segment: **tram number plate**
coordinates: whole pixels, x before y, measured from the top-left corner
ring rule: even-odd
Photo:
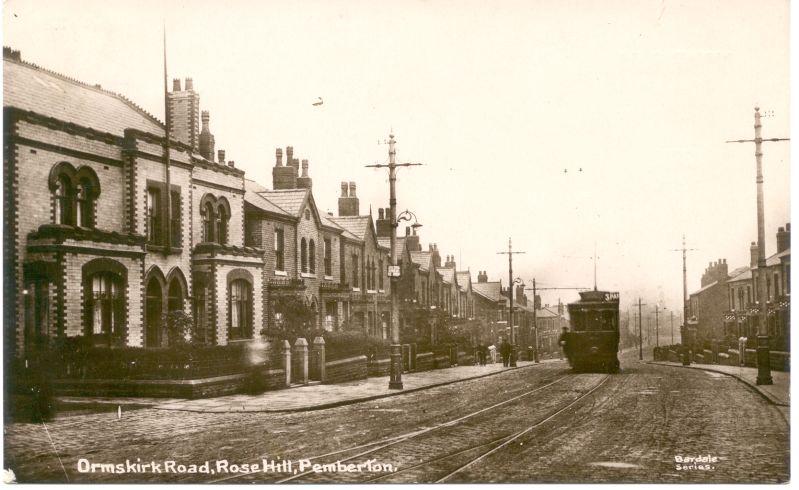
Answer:
[[[609,301],[618,300],[619,298],[619,293],[617,292],[607,292],[609,293],[605,293],[604,301]]]

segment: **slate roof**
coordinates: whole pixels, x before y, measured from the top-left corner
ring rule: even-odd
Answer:
[[[751,268],[747,266],[743,266],[734,270],[730,274],[730,279],[726,282],[734,282],[747,280],[751,280],[752,278]]]
[[[495,282],[473,283],[472,286],[473,292],[491,301],[503,301],[509,299],[502,295],[501,294],[501,283],[497,281]]]
[[[405,236],[401,237],[396,237],[396,247],[394,255],[395,264],[402,256],[405,244]],[[378,243],[382,248],[383,246],[386,250],[390,250],[390,237],[379,237],[378,239]]]
[[[465,291],[467,286],[471,282],[470,271],[456,271],[456,275],[459,287],[459,289]]]
[[[259,192],[259,195],[292,216],[299,217],[300,211],[303,204],[309,191],[308,189],[290,189],[286,190],[270,190]]]
[[[245,179],[245,194],[244,198],[246,202],[261,210],[287,216],[291,216],[290,214],[270,201],[263,197],[260,193],[269,190],[256,182],[249,179]]]
[[[335,223],[347,232],[348,232],[350,237],[360,240],[365,240],[366,231],[369,225],[370,216],[366,215],[362,216],[329,217],[329,219]]]
[[[131,128],[161,136],[165,133],[163,123],[123,96],[67,77],[26,62],[19,62],[3,57],[3,105],[35,112],[39,114],[119,136],[124,136],[124,129]]]
[[[689,294],[692,296],[703,292],[715,286],[720,283],[717,281],[715,281],[711,283]]]
[[[440,268],[436,270],[441,274],[443,282],[451,284],[456,280],[455,275],[455,268]]]
[[[320,219],[321,222],[323,226],[325,226],[339,230],[343,230],[343,228],[331,220],[332,217],[323,213],[319,213]]]
[[[432,254],[428,251],[411,251],[410,253],[412,261],[420,266],[420,270],[427,271],[430,269],[431,263],[431,258]]]
[[[557,313],[545,307],[544,308],[538,309],[536,310],[536,314],[537,318],[555,318],[559,316]]]

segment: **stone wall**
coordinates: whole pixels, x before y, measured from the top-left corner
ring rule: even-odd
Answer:
[[[371,362],[367,364],[368,376],[373,377],[387,376],[390,375],[390,359],[378,359]]]
[[[333,384],[367,378],[368,371],[367,366],[367,357],[362,355],[356,357],[326,362],[326,384]]]
[[[426,353],[420,353],[416,355],[416,366],[415,371],[425,371],[434,369],[434,356],[432,352],[428,352]]]

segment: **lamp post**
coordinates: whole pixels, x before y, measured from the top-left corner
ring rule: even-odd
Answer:
[[[367,167],[378,168],[389,168],[389,189],[390,193],[389,200],[390,244],[390,253],[389,262],[392,272],[390,276],[391,286],[391,344],[389,389],[404,389],[401,377],[402,370],[401,361],[401,350],[399,326],[398,284],[399,276],[395,259],[397,222],[396,211],[396,167],[420,166],[420,163],[405,163],[397,164],[395,160],[396,152],[394,135],[390,133],[388,142],[389,146],[389,164],[383,164],[367,165]]]

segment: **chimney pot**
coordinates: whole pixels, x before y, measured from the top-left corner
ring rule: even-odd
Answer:
[[[347,182],[341,182],[341,197],[348,197],[348,186]]]
[[[302,162],[302,177],[307,178],[308,176],[308,161],[307,159],[303,159]]]
[[[228,162],[228,165],[231,167],[235,167],[235,162],[232,160]]]
[[[378,218],[379,220],[383,220],[384,218],[384,210],[383,208],[379,208],[378,211]]]
[[[278,167],[282,166],[282,162],[283,150],[280,148],[276,148],[275,154],[276,156],[276,165],[274,166]]]
[[[203,126],[203,128],[207,127],[209,123],[210,117],[209,111],[205,110],[201,112],[201,118]]]
[[[356,183],[351,181],[350,183],[349,181],[349,197],[357,197],[356,192]]]
[[[173,78],[173,90],[174,92],[178,92],[181,91],[181,86],[180,79],[175,78],[174,80]]]
[[[185,79],[185,89],[186,91],[193,90],[193,81],[191,77]]]
[[[225,162],[225,151],[224,149],[220,149],[219,151],[218,149],[218,162],[224,164]]]
[[[293,146],[287,146],[286,149],[286,158],[287,166],[291,164],[293,160]]]

